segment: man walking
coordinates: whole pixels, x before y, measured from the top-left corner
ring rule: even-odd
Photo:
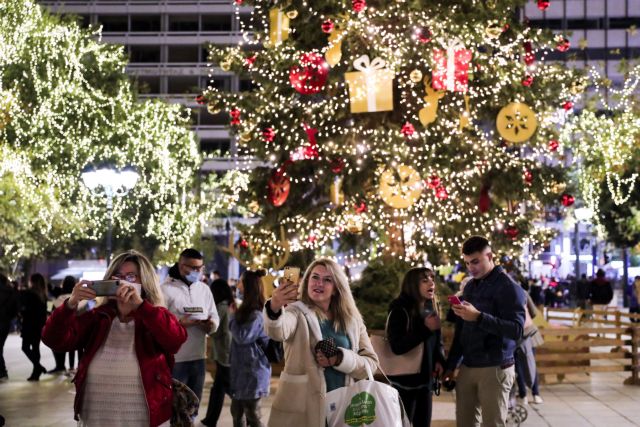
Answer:
[[[11,285],[9,279],[4,274],[0,273],[0,382],[4,382],[8,380],[8,374],[3,354],[4,345],[9,333],[12,319],[15,318],[18,312],[18,294]]]
[[[514,352],[517,340],[522,337],[525,318],[525,293],[504,271],[501,266],[495,266],[490,245],[486,238],[479,236],[473,236],[463,243],[462,251],[464,261],[469,273],[473,277],[464,289],[460,304],[451,306],[457,317],[454,339],[447,363],[447,370],[445,380],[451,378],[456,367],[462,362],[457,379],[456,418],[458,427],[475,427],[480,425],[481,416],[483,426],[502,427],[506,425],[509,395],[515,377],[514,366]]]
[[[216,330],[219,323],[219,318],[210,288],[200,280],[204,266],[203,255],[198,251],[189,247],[182,252],[177,263],[169,269],[169,274],[162,286],[168,309],[180,319],[180,323],[186,328],[188,336],[186,341],[175,356],[175,365],[173,371],[173,377],[184,383],[201,399],[205,376],[206,342],[206,335]]]

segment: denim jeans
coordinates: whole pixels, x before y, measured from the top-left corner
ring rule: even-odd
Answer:
[[[186,385],[195,393],[199,400],[201,400],[205,376],[205,359],[182,362],[176,362],[173,369],[173,377]]]

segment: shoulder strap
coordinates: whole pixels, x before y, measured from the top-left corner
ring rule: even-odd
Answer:
[[[402,308],[403,312],[404,311],[407,316],[407,332],[409,332],[410,328],[410,316],[407,310],[403,307]],[[385,336],[388,336],[388,324],[392,309],[389,313],[385,324]]]

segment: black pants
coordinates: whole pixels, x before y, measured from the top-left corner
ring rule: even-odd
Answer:
[[[432,414],[432,392],[425,388],[410,390],[398,389],[401,400],[407,413],[408,417],[411,422],[413,427],[429,427],[431,422]]]
[[[205,418],[203,422],[210,426],[216,426],[222,410],[225,396],[229,392],[230,386],[230,368],[223,366],[218,363],[216,367],[216,372],[213,385],[212,385]]]
[[[22,342],[22,350],[31,362],[33,365],[33,374],[37,373],[40,368],[40,352],[39,348],[40,344],[40,336],[35,336],[33,337],[23,337]]]
[[[7,376],[7,371],[3,354],[4,345],[8,336],[10,328],[10,323],[2,323],[0,326],[0,377]]]

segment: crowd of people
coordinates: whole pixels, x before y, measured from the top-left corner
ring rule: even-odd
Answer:
[[[281,278],[270,299],[265,300],[264,271],[245,270],[233,290],[219,275],[206,284],[203,255],[195,249],[185,249],[161,283],[151,262],[141,253],[131,250],[118,255],[109,265],[104,278],[120,281],[114,296],[98,296],[90,281],[66,277],[57,295],[48,295],[45,278],[37,273],[30,276],[28,289],[17,293],[6,276],[0,276],[0,351],[16,317],[21,321],[22,350],[34,367],[28,381],[38,381],[42,374],[65,372],[67,356],[76,391],[73,413],[80,426],[177,425],[176,397],[183,385],[201,400],[208,356],[215,362],[215,375],[202,425],[217,426],[226,396],[230,397],[233,426],[263,426],[260,401],[270,394],[271,366],[266,349],[271,341],[284,343],[284,363],[267,423],[270,427],[292,425],[320,427],[326,426],[326,393],[348,386],[378,370],[380,363],[342,267],[329,258],[315,259],[298,280]],[[515,384],[520,402],[525,404],[531,388],[533,403],[542,403],[535,365],[535,348],[541,344],[541,336],[532,320],[538,314],[534,299],[496,262],[487,238],[472,236],[460,248],[468,276],[447,313],[442,313],[433,271],[427,267],[411,268],[404,276],[397,297],[389,303],[386,337],[393,353],[401,356],[421,347],[419,369],[415,373],[391,375],[386,379],[396,390],[413,427],[430,426],[432,414],[432,395],[439,392],[441,380],[446,389],[455,389],[457,426],[504,425]],[[584,297],[591,304],[610,298],[604,275],[599,273]],[[453,343],[445,356],[441,330],[444,318],[455,324]],[[54,352],[56,364],[49,372],[40,362],[40,339]],[[7,368],[0,352],[0,380],[8,380]],[[198,418],[197,406],[186,415],[191,422]],[[52,313],[47,312],[47,299],[52,299]],[[640,294],[640,278],[636,278],[638,288],[633,296]]]

